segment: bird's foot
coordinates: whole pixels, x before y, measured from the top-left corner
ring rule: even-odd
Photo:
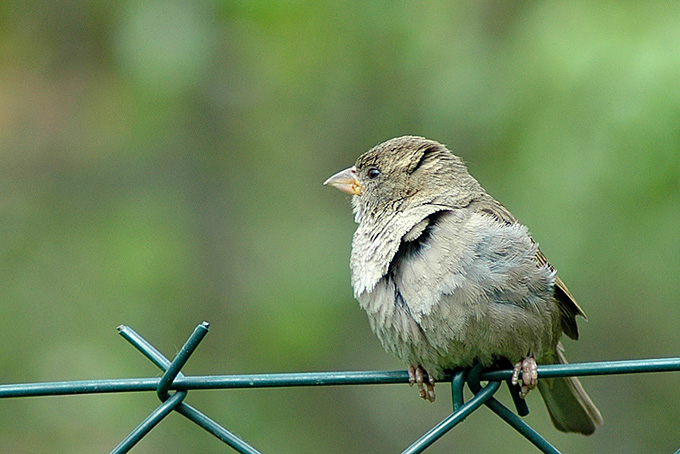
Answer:
[[[435,379],[429,374],[419,365],[415,367],[411,364],[408,369],[409,381],[410,386],[416,384],[419,391],[420,397],[431,402],[434,402],[436,397],[434,389],[435,385]],[[425,376],[427,376],[427,381],[425,380]]]
[[[521,384],[521,388],[519,394],[521,398],[525,398],[528,393],[537,386],[538,380],[537,364],[535,359],[532,355],[524,358],[514,365],[511,381],[513,385]],[[520,370],[522,374],[521,381],[519,377]]]

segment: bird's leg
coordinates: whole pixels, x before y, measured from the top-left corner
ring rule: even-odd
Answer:
[[[409,365],[408,371],[409,377],[409,382],[410,386],[416,384],[419,391],[420,397],[431,402],[434,402],[436,397],[434,389],[435,383],[435,379],[419,365],[417,366]],[[425,381],[425,375],[427,375],[427,381]]]
[[[520,396],[521,398],[525,398],[528,393],[537,386],[538,381],[537,364],[535,359],[533,356],[529,356],[522,359],[514,365],[511,382],[514,386],[520,384],[519,374],[522,373]]]

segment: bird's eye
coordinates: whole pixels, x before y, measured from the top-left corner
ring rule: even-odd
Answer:
[[[377,168],[370,168],[367,172],[367,174],[368,178],[373,179],[377,178],[380,174],[381,176],[381,171]]]

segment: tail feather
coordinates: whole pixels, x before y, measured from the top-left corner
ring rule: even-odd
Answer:
[[[544,400],[552,421],[557,429],[566,432],[574,432],[589,435],[593,433],[597,427],[603,423],[601,414],[585,391],[579,380],[575,377],[563,377],[565,378],[539,379],[538,388]],[[555,362],[559,364],[568,364],[561,350],[561,345],[558,345]]]

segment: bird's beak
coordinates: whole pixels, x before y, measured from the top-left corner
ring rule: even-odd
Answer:
[[[356,178],[356,168],[353,166],[351,167],[339,172],[327,179],[323,184],[332,186],[341,191],[353,195],[361,195],[362,191],[362,186]]]

